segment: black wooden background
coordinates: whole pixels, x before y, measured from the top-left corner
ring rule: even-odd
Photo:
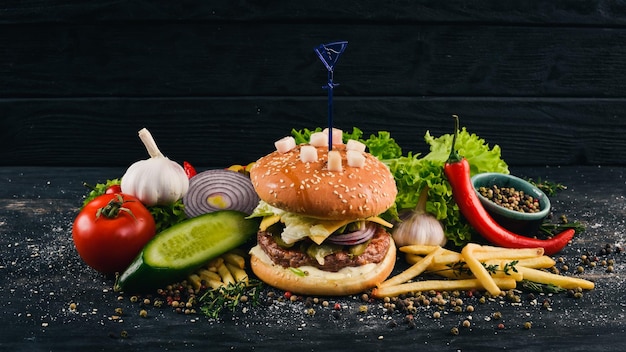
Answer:
[[[125,166],[147,155],[136,134],[141,127],[150,129],[165,155],[178,161],[210,166],[247,163],[272,150],[274,142],[296,128],[324,126],[326,122],[326,70],[312,50],[319,44],[346,39],[349,43],[335,70],[335,126],[345,129],[359,127],[368,134],[387,129],[406,151],[427,152],[423,136],[428,129],[434,136],[453,131],[450,115],[459,114],[463,125],[492,144],[501,145],[504,158],[510,165],[623,165],[626,152],[626,99],[626,2],[606,0],[452,1],[186,1],[127,1],[13,0],[0,2],[0,164],[10,166]]]

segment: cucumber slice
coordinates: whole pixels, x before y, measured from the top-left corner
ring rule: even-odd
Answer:
[[[145,292],[183,280],[189,274],[207,262],[245,243],[251,236],[257,232],[260,224],[259,219],[246,219],[247,213],[231,210],[222,210],[190,218],[159,233],[144,247],[142,251],[131,264],[117,279],[114,287],[115,291],[138,292]]]

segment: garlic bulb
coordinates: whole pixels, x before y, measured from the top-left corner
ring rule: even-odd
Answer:
[[[395,242],[398,246],[417,245],[435,245],[444,246],[447,241],[442,225],[433,215],[426,212],[426,202],[429,188],[426,186],[421,192],[416,208],[403,220],[395,226],[392,235]]]
[[[152,136],[148,130],[144,128],[139,131],[139,137],[144,144],[150,156],[149,159],[137,161],[131,165],[121,179],[121,188],[122,192],[135,196],[146,206],[173,204],[184,196],[189,187],[189,180],[182,166],[166,157],[159,150]]]

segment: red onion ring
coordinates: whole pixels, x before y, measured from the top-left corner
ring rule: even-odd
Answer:
[[[376,232],[376,224],[371,222],[363,222],[358,230],[353,232],[332,235],[328,237],[327,241],[331,243],[342,245],[354,245],[366,242],[372,238]]]
[[[183,198],[184,209],[185,213],[188,217],[193,217],[212,212],[223,210],[236,210],[250,215],[258,204],[260,200],[249,178],[242,174],[231,170],[221,169],[213,169],[198,173],[189,180],[190,184],[187,192]]]

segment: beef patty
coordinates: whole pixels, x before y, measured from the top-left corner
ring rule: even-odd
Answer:
[[[376,232],[361,255],[352,255],[345,249],[335,253],[330,254],[324,257],[324,264],[322,265],[315,259],[300,250],[300,246],[297,243],[290,248],[284,248],[278,245],[273,238],[272,233],[265,231],[258,231],[257,238],[258,243],[275,264],[287,267],[313,266],[326,271],[337,271],[345,267],[350,267],[361,266],[370,263],[379,263],[386,255],[390,245],[390,236],[383,227],[378,226]]]

